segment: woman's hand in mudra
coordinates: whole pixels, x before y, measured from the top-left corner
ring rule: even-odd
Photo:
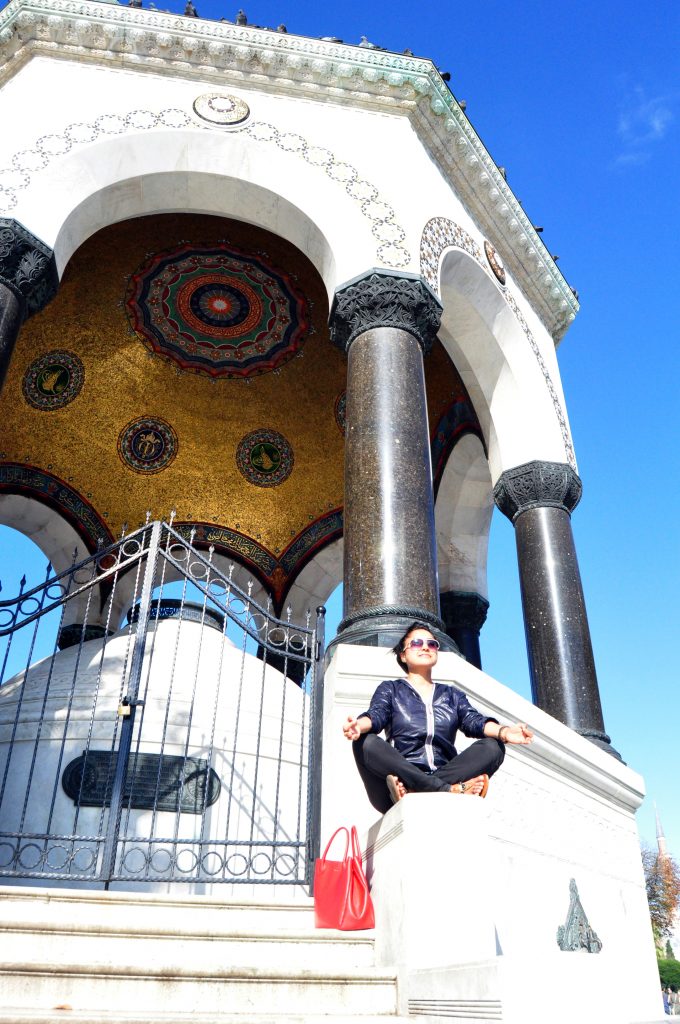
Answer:
[[[358,721],[350,715],[343,724],[343,733],[346,739],[353,741],[357,740],[361,736],[361,732]]]
[[[518,723],[513,726],[503,726],[503,740],[508,744],[523,745],[527,745],[532,742],[534,735],[531,729],[524,723]]]

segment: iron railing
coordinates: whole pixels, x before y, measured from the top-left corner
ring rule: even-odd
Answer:
[[[213,548],[202,552],[168,522],[149,522],[140,529],[55,575],[49,567],[43,583],[0,603],[0,877],[60,879],[98,883],[239,883],[310,884],[319,846],[324,608],[301,624],[276,617],[270,603],[257,603],[252,584],[237,585],[233,566],[217,565]],[[49,621],[58,638],[45,657],[36,660]],[[118,626],[128,605],[128,624]]]

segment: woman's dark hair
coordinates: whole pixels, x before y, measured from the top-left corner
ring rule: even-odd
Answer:
[[[410,634],[416,630],[421,629],[426,631],[432,633],[431,627],[427,624],[419,621],[415,621],[411,623],[402,636],[392,649],[392,653],[396,656],[397,662],[399,666],[402,670],[407,671],[407,666],[400,655],[403,653],[405,642]]]

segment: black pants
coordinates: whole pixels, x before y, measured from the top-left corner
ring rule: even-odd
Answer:
[[[384,813],[393,805],[385,782],[387,775],[395,775],[401,779],[407,790],[414,792],[432,792],[449,791],[451,784],[459,783],[483,774],[493,775],[502,764],[505,754],[505,745],[499,740],[488,738],[478,740],[461,753],[431,774],[409,761],[391,745],[374,733],[367,733],[352,743],[355,760],[370,802],[377,811]]]

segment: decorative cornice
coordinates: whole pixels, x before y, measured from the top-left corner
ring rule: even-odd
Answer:
[[[0,281],[13,291],[21,303],[21,312],[24,319],[40,311],[55,296],[58,286],[58,277],[53,251],[14,219],[0,217]]]
[[[567,464],[541,461],[533,461],[503,472],[494,488],[494,499],[498,509],[514,523],[521,514],[530,509],[541,507],[553,507],[561,509],[570,514],[579,502],[582,492],[582,483],[575,471]]]
[[[373,269],[341,286],[336,290],[329,318],[331,341],[346,353],[357,336],[376,328],[392,328],[406,331],[416,338],[426,354],[431,348],[440,325],[442,309],[441,303],[423,279],[415,275]]]
[[[92,0],[12,0],[0,14],[0,83],[11,76],[35,51],[135,69],[218,82],[223,89],[228,81],[295,95],[324,94],[324,100],[404,112],[473,217],[501,255],[504,263],[557,342],[578,312],[578,302],[501,173],[430,60],[258,29],[103,3]]]

